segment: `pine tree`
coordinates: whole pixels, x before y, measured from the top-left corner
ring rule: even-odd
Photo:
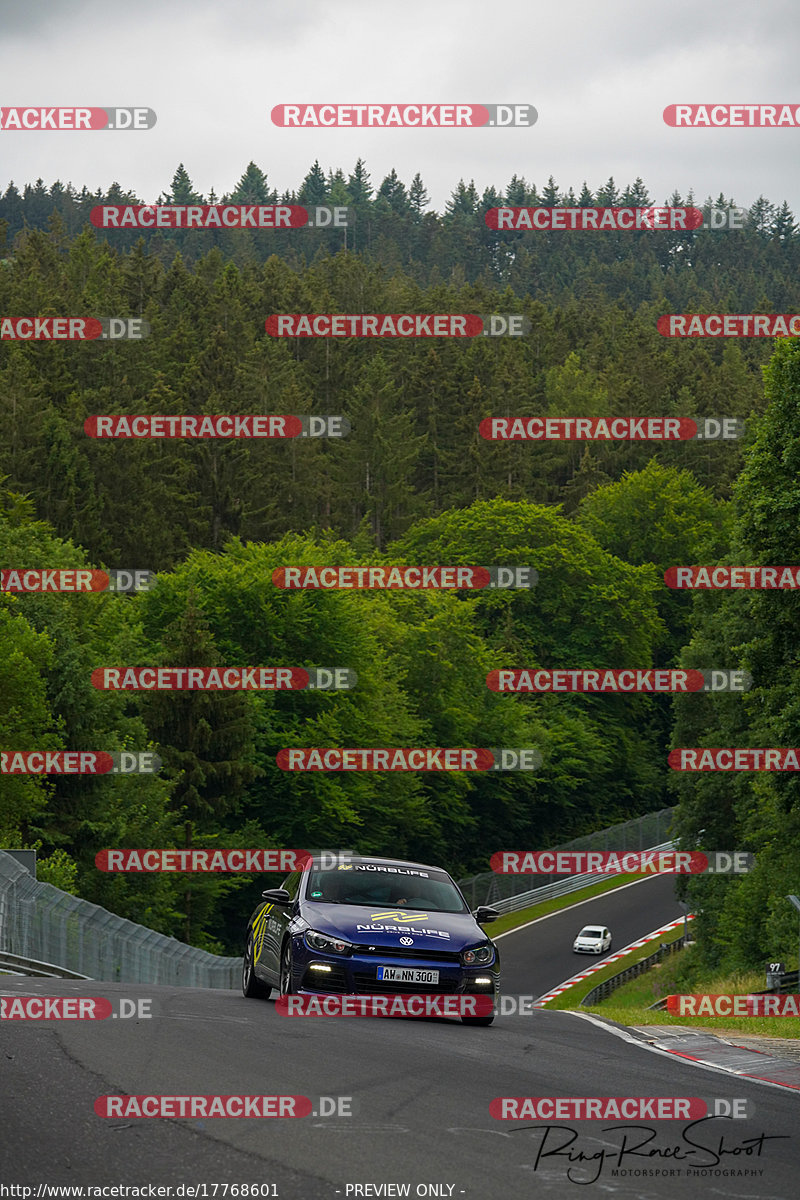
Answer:
[[[527,200],[528,188],[524,177],[519,177],[515,174],[512,178],[507,186],[505,194],[505,202],[507,206],[514,207],[525,207]]]
[[[798,226],[794,219],[794,216],[785,200],[780,209],[776,214],[772,223],[771,232],[773,238],[780,241],[786,241],[795,238],[798,232]]]
[[[24,219],[23,213],[25,211],[21,195],[11,180],[0,202],[0,217],[8,222],[9,232],[12,237],[23,227]]]
[[[641,178],[637,176],[633,184],[628,186],[625,190],[621,199],[622,206],[639,207],[647,207],[652,203],[647,190]]]
[[[417,219],[421,218],[424,209],[428,206],[430,199],[428,192],[422,180],[421,176],[418,171],[414,177],[410,186],[408,195],[410,207],[412,211]]]
[[[232,192],[230,198],[232,203],[267,205],[274,204],[277,198],[277,193],[268,187],[267,175],[251,160]]]
[[[615,207],[619,205],[620,199],[620,195],[616,186],[612,175],[603,187],[597,192],[597,204],[601,207]]]
[[[459,214],[473,215],[476,211],[478,200],[478,195],[473,179],[467,187],[462,178],[446,204],[446,216],[452,216]]]
[[[584,179],[580,195],[577,202],[579,207],[594,207],[596,202],[594,197],[585,180]]]
[[[315,161],[304,179],[298,194],[299,202],[303,205],[324,205],[328,198],[328,189],[325,175],[317,159]]]
[[[408,196],[405,186],[399,178],[394,167],[382,182],[378,190],[377,199],[385,202],[391,210],[403,216],[409,212],[409,203]]]
[[[204,197],[199,193],[195,191],[194,186],[182,162],[180,163],[172,180],[171,189],[164,202],[170,205],[195,205],[204,203]]]
[[[353,171],[348,178],[347,186],[354,205],[365,205],[370,202],[373,192],[370,180],[370,176],[362,159],[358,158]]]
[[[151,737],[157,742],[166,770],[175,780],[170,807],[185,818],[186,846],[195,843],[195,832],[217,834],[227,813],[235,812],[247,786],[257,775],[252,761],[254,726],[250,697],[243,691],[180,691],[148,694],[142,699],[142,712]],[[195,591],[189,591],[183,613],[167,625],[161,637],[161,651],[170,666],[220,667],[222,660]],[[203,901],[203,890],[189,876],[184,895],[186,908],[184,938],[189,943],[198,917],[197,900]]]
[[[558,206],[561,198],[559,190],[553,176],[551,175],[541,197],[543,207],[553,207]]]
[[[769,236],[776,214],[775,207],[761,194],[748,211],[747,220],[747,228],[764,237]]]

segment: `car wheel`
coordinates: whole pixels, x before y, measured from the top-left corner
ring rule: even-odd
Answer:
[[[250,933],[243,959],[242,976],[242,992],[245,998],[253,998],[268,999],[272,991],[271,987],[264,984],[256,977],[254,966],[254,948],[252,935]]]
[[[289,995],[293,994],[291,940],[287,940],[284,945],[281,956],[280,979],[280,995]]]
[[[480,1017],[461,1017],[462,1024],[478,1026],[490,1026],[494,1020],[494,1013],[490,1016]]]

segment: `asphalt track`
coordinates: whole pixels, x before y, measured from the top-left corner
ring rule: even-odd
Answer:
[[[248,1001],[235,992],[0,978],[0,993],[153,998],[153,1019],[91,1022],[1,1022],[0,1027],[0,1185],[56,1184],[155,1185],[205,1185],[211,1198],[214,1184],[273,1184],[282,1200],[334,1200],[338,1197],[417,1195],[515,1200],[527,1196],[610,1195],[621,1198],[730,1197],[794,1200],[800,1168],[798,1140],[799,1095],[652,1053],[582,1019],[558,1011],[499,1017],[490,1029],[466,1027],[455,1021],[384,1019],[292,1019],[279,1016],[272,1002]],[[616,949],[675,917],[671,881],[661,878],[645,882],[502,937],[505,993],[542,994],[594,956],[573,956],[568,946],[581,924],[596,920],[609,924]],[[494,1096],[689,1096],[748,1099],[756,1110],[747,1120],[713,1119],[687,1132],[705,1151],[682,1141],[685,1122],[637,1122],[637,1131],[602,1122],[544,1122],[496,1121],[488,1113]],[[92,1107],[102,1094],[278,1094],[310,1096],[318,1113],[320,1097],[350,1097],[352,1116],[339,1118],[170,1120],[97,1118]],[[605,1149],[605,1158],[570,1162],[568,1154],[597,1155]]]
[[[618,951],[653,930],[684,916],[674,897],[674,876],[661,875],[650,877],[556,913],[531,925],[498,937],[502,966],[503,990],[540,996],[587,967],[600,961],[608,955],[578,954],[571,952],[574,938],[583,926],[594,923],[607,927],[612,935],[612,951]],[[491,926],[486,926],[487,931],[491,937]]]

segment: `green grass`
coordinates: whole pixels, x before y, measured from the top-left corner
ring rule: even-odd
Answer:
[[[687,966],[687,950],[681,950],[620,987],[607,1000],[584,1008],[579,1002],[594,986],[654,952],[657,946],[654,941],[594,973],[590,978],[575,985],[544,1006],[549,1009],[576,1010],[597,1014],[624,1025],[668,1025],[706,1028],[723,1037],[738,1034],[773,1037],[800,1038],[800,1018],[753,1017],[749,1018],[721,1018],[678,1016],[656,1009],[650,1010],[648,1006],[667,994],[739,994],[762,991],[766,983],[763,971],[742,972],[703,979],[694,978]],[[607,878],[580,890],[505,915],[485,928],[491,937],[641,878],[638,874]],[[658,940],[668,942],[683,936],[683,923]],[[576,955],[576,973],[581,968]]]
[[[752,971],[721,974],[699,979],[691,961],[691,950],[684,949],[657,965],[641,976],[624,984],[607,999],[582,1010],[605,1017],[624,1025],[656,1025],[703,1028],[724,1037],[738,1034],[769,1037],[800,1038],[800,1018],[758,1017],[708,1017],[680,1016],[647,1007],[664,996],[671,994],[740,994],[763,991],[766,982],[763,971]],[[560,1007],[579,1008],[579,998],[574,995],[575,989],[570,989],[571,1002]]]
[[[633,951],[623,959],[618,960],[595,972],[588,978],[576,983],[543,1006],[549,1009],[576,1009],[581,1007],[580,1002],[595,986],[655,952],[662,941],[667,943],[677,940],[683,936],[683,921],[673,930],[661,935],[658,940],[654,940]],[[652,969],[638,979],[631,981],[632,985],[638,984],[641,980],[647,980],[652,974]],[[597,1004],[583,1011],[599,1012],[603,1005]],[[613,994],[616,999],[621,989]],[[576,972],[581,969],[580,964],[576,968]]]
[[[611,878],[607,878],[574,892],[533,905],[504,915],[486,927],[487,933],[491,937],[515,928],[527,922],[571,906],[579,902],[618,888],[623,885],[646,877],[638,875],[616,875]]]

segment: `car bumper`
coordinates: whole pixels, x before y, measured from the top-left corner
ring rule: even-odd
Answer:
[[[434,956],[429,959],[417,958],[409,960],[395,953],[342,956],[328,955],[311,951],[302,943],[293,953],[294,991],[301,994],[490,994],[499,995],[499,958],[488,965],[466,968],[459,963],[441,961]],[[378,980],[378,966],[386,966],[439,972],[437,983]]]

